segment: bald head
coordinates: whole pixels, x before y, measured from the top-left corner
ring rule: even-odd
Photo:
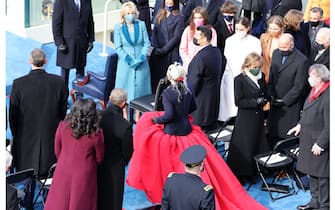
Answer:
[[[285,34],[282,34],[279,40],[279,50],[282,51],[291,51],[294,47],[294,39],[292,35],[288,33],[283,33]]]
[[[320,29],[319,30],[316,35],[315,41],[319,44],[325,46],[323,47],[328,48],[330,45],[330,29],[325,27],[324,27]]]

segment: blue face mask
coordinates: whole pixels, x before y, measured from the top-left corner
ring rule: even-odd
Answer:
[[[132,14],[129,14],[125,15],[126,22],[127,21],[133,23],[135,19],[135,16]]]
[[[231,22],[234,18],[234,16],[227,15],[223,15],[224,19],[229,22]]]
[[[174,9],[174,6],[165,6],[165,9],[170,12]]]

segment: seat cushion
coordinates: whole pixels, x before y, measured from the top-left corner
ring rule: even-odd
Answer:
[[[153,103],[155,99],[155,94],[151,94],[153,95],[148,95],[137,98],[130,101],[130,108],[138,110],[142,112],[151,111],[155,110],[154,109]]]

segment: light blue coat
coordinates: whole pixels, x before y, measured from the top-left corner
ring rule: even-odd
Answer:
[[[134,23],[134,32],[129,32],[126,23],[120,24],[116,24],[114,28],[114,44],[116,51],[118,55],[118,61],[115,88],[122,88],[128,91],[128,102],[135,98],[137,98],[146,95],[151,94],[150,67],[149,69],[148,59],[147,55],[151,45],[148,36],[145,24],[143,21],[136,20]]]

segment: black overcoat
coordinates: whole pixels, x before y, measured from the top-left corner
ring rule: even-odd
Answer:
[[[330,132],[329,128],[330,120],[330,102],[329,87],[316,99],[311,102],[306,99],[300,122],[301,126],[300,139],[300,152],[298,156],[297,169],[302,172],[309,175],[317,177],[329,177],[329,148]],[[319,156],[315,156],[311,151],[311,149],[314,143],[318,143],[316,144],[325,150]]]
[[[221,68],[222,66],[222,59],[221,54],[219,48],[208,45],[200,50],[191,61],[188,70],[187,83],[193,94],[195,96],[197,108],[192,114],[194,119],[193,123],[197,125],[203,126],[207,126],[211,125],[217,121],[219,106],[219,102],[220,80],[222,72]]]
[[[60,76],[49,74],[43,70],[32,70],[29,74],[18,79],[14,80],[10,99],[9,116],[10,126],[13,136],[13,165],[17,171],[30,168],[34,168],[36,173],[40,175],[46,175],[50,166],[56,161],[54,153],[54,139],[56,130],[59,122],[64,119],[66,113],[68,92],[63,80]]]
[[[131,158],[133,151],[133,146],[132,125],[122,117],[122,111],[119,107],[112,105],[102,112],[102,117],[100,123],[100,127],[103,129],[105,148],[104,162],[98,166],[98,210],[118,210],[122,209],[122,205],[124,189],[125,168]]]
[[[288,130],[296,125],[300,118],[300,112],[302,109],[304,99],[303,94],[308,74],[308,67],[309,67],[307,58],[298,50],[294,48],[291,54],[286,59],[284,64],[281,63],[282,57],[278,48],[273,53],[272,61],[271,63],[268,90],[268,95],[274,98],[284,99],[285,106],[277,107],[271,106],[269,114],[269,129],[270,135],[282,138],[287,138],[286,134]]]
[[[264,0],[242,0],[242,9],[247,10],[249,10],[255,12],[262,12],[263,10]]]
[[[180,14],[176,15],[170,14],[169,16],[161,20],[159,24],[156,22],[153,29],[152,36],[152,45],[154,49],[149,61],[150,63],[151,79],[152,89],[154,93],[155,91],[159,80],[165,77],[169,65],[179,61],[179,46],[181,38],[184,28],[184,23],[183,18]]]
[[[55,45],[58,46],[61,44],[65,44],[68,48],[67,53],[62,53],[57,50],[57,56],[56,65],[63,67],[67,69],[76,68],[83,68],[86,64],[88,42],[94,42],[94,24],[93,20],[91,0],[81,0],[80,12],[79,13],[73,0],[55,0],[53,13],[52,24],[52,29]]]
[[[238,111],[230,143],[228,156],[227,159],[227,164],[236,176],[252,176],[257,174],[255,163],[253,159],[254,155],[260,154],[268,150],[265,136],[264,119],[263,107],[257,104],[257,97],[266,97],[266,88],[264,79],[264,75],[258,82],[259,88],[247,75],[241,74],[234,78],[234,85],[235,103],[238,108]]]

